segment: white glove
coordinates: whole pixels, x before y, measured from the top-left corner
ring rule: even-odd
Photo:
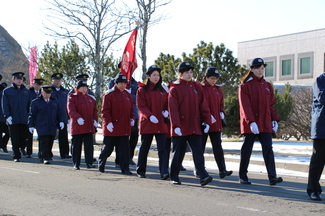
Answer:
[[[107,126],[108,131],[113,132],[113,128],[114,128],[113,124],[110,122]]]
[[[12,124],[12,117],[10,115],[6,120],[7,124],[10,125]]]
[[[259,134],[259,130],[257,124],[254,122],[253,121],[250,125],[250,130],[251,128],[252,133],[257,134]]]
[[[174,129],[174,131],[178,136],[182,136],[182,133],[180,128],[178,127]]]
[[[95,119],[94,121],[93,124],[94,122],[94,127],[97,128],[98,127],[98,123]]]
[[[64,123],[62,122],[59,123],[60,130],[63,130],[64,128]]]
[[[207,124],[205,124],[205,126],[204,133],[208,133],[210,128],[211,127]]]
[[[166,110],[162,111],[162,114],[164,118],[167,118],[169,114],[170,113]]]
[[[29,131],[32,135],[34,132],[34,127],[30,127],[29,130]]]
[[[151,115],[149,119],[152,123],[157,124],[158,123],[158,119],[153,115]]]
[[[129,89],[124,89],[131,94],[131,88]]]
[[[223,112],[220,112],[220,118],[223,119],[225,118],[225,116]]]
[[[130,123],[131,127],[133,127],[135,123],[134,119],[130,119]]]
[[[211,116],[211,122],[212,124],[216,122],[216,120],[212,114]]]
[[[83,125],[84,123],[84,119],[83,118],[79,118],[78,117],[77,122],[79,125]]]
[[[278,128],[278,124],[277,121],[272,121],[272,128],[274,132],[277,132]]]

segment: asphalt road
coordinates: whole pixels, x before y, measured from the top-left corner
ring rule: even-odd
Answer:
[[[238,173],[236,172],[231,176],[221,180],[217,174],[218,170],[207,170],[214,179],[208,186],[201,187],[198,179],[193,176],[193,169],[181,173],[180,178],[183,184],[179,186],[172,185],[168,180],[160,180],[156,160],[148,160],[147,179],[140,179],[135,174],[135,166],[131,166],[132,176],[126,176],[121,174],[119,169],[114,166],[114,157],[109,158],[106,167],[106,173],[101,173],[94,169],[86,169],[83,159],[80,171],[73,170],[71,159],[60,159],[57,155],[49,166],[41,164],[37,158],[23,158],[21,163],[15,163],[9,154],[0,152],[0,215],[14,216],[29,215],[44,215],[48,216],[55,215],[115,215],[207,215],[296,215],[325,215],[325,201],[315,202],[310,200],[305,192],[307,179],[302,177],[283,176],[284,182],[275,186],[269,186],[266,174],[248,173],[253,185],[242,185],[238,183]],[[320,184],[325,185],[324,181]]]

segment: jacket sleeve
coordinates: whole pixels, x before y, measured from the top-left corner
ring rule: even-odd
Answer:
[[[238,93],[240,109],[240,113],[244,120],[248,125],[253,122],[255,122],[255,120],[251,106],[250,101],[249,92],[246,85],[242,84],[241,84],[239,88],[239,93]]]
[[[111,104],[112,96],[109,94],[105,94],[103,98],[102,107],[102,111],[101,109],[102,114],[102,118],[104,119],[107,124],[112,122],[111,109]]]
[[[6,88],[3,92],[2,99],[2,106],[3,114],[6,119],[10,116],[11,116],[9,104],[9,100],[6,93]]]
[[[98,120],[98,111],[97,107],[96,100],[94,100],[95,102],[94,101],[93,115],[93,120],[99,121]]]
[[[211,119],[211,113],[207,102],[206,99],[203,94],[202,86],[199,85],[195,83],[196,87],[199,91],[199,103],[201,104],[200,107],[201,118],[203,119],[206,124],[210,125],[212,124]]]
[[[135,118],[134,113],[134,108],[132,98],[133,98],[131,94],[129,92],[129,100],[131,103],[131,109],[130,118],[134,119]]]
[[[76,107],[77,107],[76,100],[76,96],[72,95],[71,94],[68,100],[67,106],[68,112],[68,116],[69,114],[70,118],[77,120],[77,119],[83,117],[77,112]]]
[[[144,116],[145,116],[146,119],[150,119],[149,118],[152,114],[152,113],[149,109],[147,105],[147,101],[148,102],[145,97],[146,92],[145,92],[143,88],[139,88],[138,92],[137,90],[137,96],[136,94],[137,98],[136,100],[137,102],[137,106],[140,113]]]
[[[170,118],[171,124],[173,128],[171,129],[174,129],[178,127],[180,127],[180,122],[178,106],[178,98],[177,89],[174,87],[173,86],[170,90],[168,97],[168,106]]]
[[[221,96],[220,103],[220,111],[224,113],[225,115],[226,113],[224,103],[224,97],[223,90],[220,88],[219,87],[220,93],[220,98]]]
[[[30,109],[28,115],[29,113],[28,122],[28,126],[31,127],[35,127],[35,121],[37,113],[36,103],[35,100],[31,102]]]
[[[273,121],[277,121],[277,122],[281,120],[279,118],[277,112],[275,108],[276,102],[274,92],[273,86],[270,83],[269,86],[270,84],[271,95],[270,102],[270,106],[271,120]]]

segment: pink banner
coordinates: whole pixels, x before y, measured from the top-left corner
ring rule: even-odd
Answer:
[[[29,67],[29,77],[30,85],[34,84],[33,83],[34,78],[36,78],[37,72],[37,48],[35,47],[31,47],[30,50]]]

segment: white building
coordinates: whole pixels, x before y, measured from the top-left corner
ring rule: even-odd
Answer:
[[[250,60],[256,57],[260,57],[264,59],[267,64],[265,74],[265,78],[275,83],[282,84],[289,82],[292,85],[312,85],[316,77],[325,71],[325,29],[318,29],[320,30],[315,30],[291,34],[255,40],[240,42],[238,44],[238,58],[239,64],[249,66]]]

